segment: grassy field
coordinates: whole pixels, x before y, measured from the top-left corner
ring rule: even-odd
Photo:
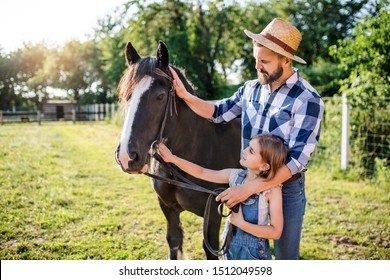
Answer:
[[[0,126],[0,259],[55,259],[59,260],[82,259],[116,260],[123,259],[141,259],[150,260],[167,259],[168,249],[165,239],[166,220],[159,208],[156,196],[146,175],[126,175],[116,167],[113,155],[120,133],[120,127],[103,123],[43,123],[40,127],[36,124],[12,124]],[[353,182],[334,180],[319,170],[310,170],[307,174],[307,204],[301,248],[302,259],[390,259],[390,185],[379,186],[365,182]],[[190,213],[182,213],[182,224],[185,234],[184,249],[190,259],[205,259],[202,244],[202,219]]]

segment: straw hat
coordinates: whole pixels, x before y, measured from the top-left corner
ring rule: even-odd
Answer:
[[[252,31],[244,30],[244,31],[247,36],[251,38],[258,43],[284,56],[301,63],[306,65],[306,61],[299,57],[295,55],[302,38],[301,34],[298,29],[285,21],[279,18],[275,18],[267,25],[261,33],[257,34],[250,32]]]

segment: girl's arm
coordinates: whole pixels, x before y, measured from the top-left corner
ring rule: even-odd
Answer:
[[[202,167],[172,154],[170,150],[162,143],[159,145],[159,152],[162,157],[164,161],[173,163],[185,172],[195,177],[203,180],[212,182],[217,183],[229,183],[229,177],[232,169],[213,170]]]
[[[281,187],[275,187],[270,190],[269,195],[270,225],[263,225],[253,224],[248,222],[244,220],[241,208],[241,205],[238,213],[232,212],[231,216],[229,216],[229,221],[241,229],[255,236],[267,239],[279,240],[282,232],[283,226],[282,198]]]

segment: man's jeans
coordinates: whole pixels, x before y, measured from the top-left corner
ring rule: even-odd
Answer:
[[[280,239],[274,242],[274,248],[275,258],[278,260],[299,260],[299,250],[302,226],[303,218],[305,210],[306,201],[305,190],[305,177],[302,173],[302,177],[292,182],[286,184],[282,186],[283,202],[283,208],[284,224],[282,234]]]

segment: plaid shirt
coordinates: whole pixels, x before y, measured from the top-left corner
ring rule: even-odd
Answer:
[[[283,84],[271,94],[269,85],[262,86],[257,80],[248,81],[232,96],[219,102],[215,103],[215,109],[213,117],[210,120],[217,123],[226,122],[241,116],[242,130],[242,150],[248,145],[251,137],[257,134],[268,133],[275,135],[283,139],[289,151],[286,164],[293,175],[297,173],[305,172],[310,156],[314,150],[320,135],[320,126],[323,115],[324,108],[324,104],[321,98],[314,88],[306,81],[298,75],[298,71],[294,68],[294,74]]]

